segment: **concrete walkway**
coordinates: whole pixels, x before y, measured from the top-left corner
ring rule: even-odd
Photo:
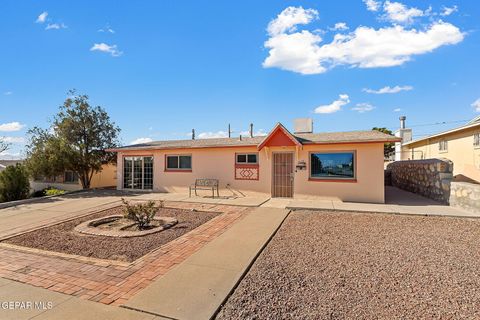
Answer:
[[[347,211],[366,212],[375,212],[401,214],[420,215],[445,216],[460,217],[480,217],[480,214],[467,211],[460,208],[452,207],[448,206],[427,198],[393,187],[387,186],[385,195],[386,203],[382,204],[343,202],[339,200],[307,200],[279,198],[273,198],[260,206],[263,207],[284,208],[291,209],[318,209]]]
[[[108,320],[120,319],[125,320],[160,320],[163,318],[123,308],[110,306],[80,299],[72,296],[58,293],[49,290],[28,285],[13,281],[0,278],[0,301],[2,304],[0,307],[0,319],[5,320],[22,320],[31,319],[40,320],[44,319],[55,320],[55,319],[62,320],[66,319],[85,320],[97,319]],[[7,302],[12,302],[27,303],[31,303],[32,306],[28,308],[13,308],[3,305]],[[33,307],[36,302],[42,307],[37,308]],[[51,303],[51,308],[49,308],[49,303]]]
[[[127,302],[126,307],[156,315],[177,319],[210,319],[231,292],[257,256],[287,216],[289,211],[284,209],[268,208],[256,208],[244,218],[238,222],[225,232],[164,276],[160,278]]]

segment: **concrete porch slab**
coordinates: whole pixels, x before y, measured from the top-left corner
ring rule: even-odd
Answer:
[[[256,208],[224,233],[201,249],[171,271],[140,292],[127,302],[126,307],[166,317],[178,319],[210,319],[238,282],[259,253],[287,216],[289,211],[284,209],[270,208]]]

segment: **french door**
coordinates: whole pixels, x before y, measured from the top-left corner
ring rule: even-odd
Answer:
[[[124,157],[123,162],[123,189],[153,189],[153,157],[149,156],[145,157]]]

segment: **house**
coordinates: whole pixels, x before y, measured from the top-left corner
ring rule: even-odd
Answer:
[[[454,172],[455,180],[460,181],[480,182],[480,115],[467,123],[456,128],[441,132],[419,139],[408,141],[404,141],[401,145],[401,160],[437,158],[446,158],[450,160],[454,163]]]
[[[21,160],[0,160],[0,172],[1,172],[6,169],[7,166],[15,166],[17,164],[21,164],[25,161]]]
[[[122,190],[150,190],[162,192],[187,192],[189,186],[198,178],[214,178],[220,180],[221,196],[269,194],[273,197],[290,197],[301,198],[326,197],[349,201],[384,203],[384,180],[383,153],[384,143],[400,141],[396,137],[376,131],[364,131],[325,133],[312,133],[313,123],[310,119],[300,119],[293,134],[288,131],[282,124],[278,123],[266,137],[246,137],[203,139],[161,141],[127,146],[109,150],[117,153],[117,189]]]
[[[55,177],[37,177],[30,182],[31,189],[35,191],[44,189],[48,187],[54,187],[58,189],[69,191],[81,190],[82,186],[77,173],[70,171],[65,171],[64,173]],[[115,187],[117,175],[116,170],[116,164],[104,164],[101,171],[93,174],[90,187],[93,188],[100,188]]]

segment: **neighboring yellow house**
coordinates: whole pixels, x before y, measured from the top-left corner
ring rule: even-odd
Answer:
[[[30,182],[31,187],[34,191],[41,190],[48,187],[54,187],[58,189],[69,191],[73,191],[82,189],[82,186],[78,178],[77,174],[71,171],[67,171],[63,174],[53,178],[46,178],[39,180],[34,180]],[[117,183],[116,180],[116,164],[104,164],[101,171],[93,175],[91,182],[91,188],[98,188],[115,187]]]
[[[454,172],[455,180],[464,181],[471,179],[480,182],[480,116],[473,119],[465,125],[446,131],[435,134],[424,138],[411,141],[402,144],[401,160],[407,160],[437,158],[446,158],[450,160],[454,163]]]
[[[197,179],[210,178],[219,180],[220,196],[266,194],[276,197],[312,198],[325,197],[349,201],[384,203],[384,142],[398,142],[398,138],[376,131],[364,131],[325,133],[312,133],[313,123],[309,118],[305,124],[297,126],[295,133],[291,133],[280,123],[265,137],[246,137],[165,141],[159,141],[122,147],[111,150],[117,152],[117,190],[136,190],[140,189],[164,192],[188,192],[188,188]]]

